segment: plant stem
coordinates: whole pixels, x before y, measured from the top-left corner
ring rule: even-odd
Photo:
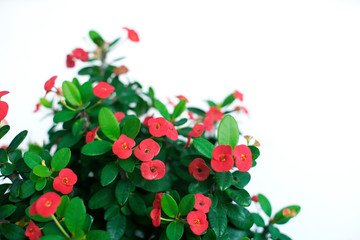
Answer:
[[[174,221],[174,219],[170,219],[160,218],[161,220],[170,222],[173,221]]]
[[[65,236],[67,239],[71,239],[70,237],[64,229],[60,224],[54,215],[51,215],[52,218],[59,229]]]

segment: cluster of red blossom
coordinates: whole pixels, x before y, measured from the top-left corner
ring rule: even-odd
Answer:
[[[198,193],[195,196],[195,203],[194,207],[196,211],[191,211],[187,216],[187,221],[190,226],[190,228],[195,235],[200,235],[208,228],[209,224],[207,218],[206,213],[208,213],[212,203],[210,198],[207,197],[202,194]],[[161,198],[164,193],[156,193],[155,198],[153,205],[154,209],[151,211],[150,215],[152,219],[152,223],[155,227],[159,227],[161,222]]]
[[[0,91],[0,121],[2,121],[7,116],[8,110],[9,108],[7,103],[3,101],[1,101],[1,97],[2,97],[10,92],[6,91]]]

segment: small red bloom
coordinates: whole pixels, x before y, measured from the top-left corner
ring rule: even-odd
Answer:
[[[99,128],[99,126],[96,127],[92,130],[88,132],[87,131],[86,138],[86,143],[89,143],[95,140],[96,135]]]
[[[57,209],[57,208],[61,202],[61,197],[57,194],[53,192],[48,192],[39,197],[31,206],[28,212],[32,215],[38,214],[43,217],[49,217],[55,213]]]
[[[200,193],[196,193],[195,196],[196,201],[194,207],[197,210],[201,211],[205,213],[208,213],[212,203],[211,199],[208,197],[207,197]]]
[[[239,145],[234,148],[234,152],[235,164],[238,169],[242,172],[246,172],[249,171],[252,166],[252,154],[250,149],[248,146],[241,144],[243,145]]]
[[[168,127],[168,130],[166,134],[167,137],[172,140],[175,141],[178,139],[178,133],[175,128],[173,124],[172,123],[168,121],[167,123]]]
[[[63,194],[68,194],[73,190],[73,186],[77,181],[77,176],[71,169],[65,168],[59,172],[59,173],[58,177],[55,178],[53,184],[53,188],[57,191],[61,192]]]
[[[35,108],[34,112],[38,112],[40,108],[41,104],[39,103],[37,103],[35,107]]]
[[[51,77],[48,81],[45,82],[44,88],[47,94],[52,88],[53,88],[55,84],[55,80],[57,79],[57,76],[55,76]]]
[[[9,93],[9,91],[0,91],[0,98],[5,95]]]
[[[115,89],[113,86],[105,82],[100,82],[93,88],[94,95],[100,98],[108,98]]]
[[[144,161],[150,161],[159,153],[160,149],[160,147],[158,143],[151,139],[145,139],[135,148],[134,153],[134,154],[139,160]]]
[[[159,179],[163,178],[165,174],[165,165],[162,161],[158,160],[152,160],[154,161],[143,162],[140,167],[142,176],[146,179],[148,180],[152,180]]]
[[[89,59],[88,52],[87,52],[80,48],[75,48],[77,49],[74,49],[72,53],[73,57],[82,61],[85,62]]]
[[[205,130],[207,131],[211,131],[213,129],[214,123],[214,119],[211,117],[205,117],[203,121],[204,127],[205,125]]]
[[[168,97],[167,99],[169,104],[174,107],[176,106],[174,102]]]
[[[189,133],[188,135],[190,135],[192,137],[197,138],[195,137],[200,137],[203,133],[205,129],[205,126],[202,124],[196,124]]]
[[[244,107],[241,107],[241,109],[244,113],[248,115],[249,114],[248,110]]]
[[[243,94],[236,90],[233,94],[234,98],[239,99],[237,100],[243,101]]]
[[[207,218],[205,213],[201,211],[191,211],[187,216],[187,221],[190,226],[190,228],[195,235],[201,235],[208,227],[208,223]]]
[[[72,55],[68,54],[66,57],[66,66],[69,68],[73,68],[75,65],[74,57]]]
[[[234,160],[232,156],[232,147],[228,145],[220,145],[216,147],[215,147],[212,153],[213,158],[211,160],[211,166],[215,172],[226,172],[230,170],[234,165]]]
[[[155,208],[151,211],[150,215],[152,219],[152,223],[154,227],[159,227],[161,222],[161,209],[157,208]]]
[[[291,210],[289,208],[285,208],[282,212],[282,215],[285,217],[290,217],[291,215]]]
[[[165,118],[161,117],[157,118],[153,118],[148,120],[149,130],[150,134],[155,137],[161,137],[167,134],[169,128],[168,126],[168,122]]]
[[[125,116],[126,115],[122,112],[117,112],[115,113],[114,114],[114,115],[116,118],[119,124]]]
[[[251,197],[251,199],[252,201],[257,203],[258,201],[259,203],[258,196],[259,195],[255,195]]]
[[[210,169],[206,164],[204,160],[200,158],[195,158],[189,165],[189,172],[196,180],[200,181],[204,181],[209,177],[210,173]]]
[[[25,236],[29,237],[30,240],[36,240],[42,237],[42,235],[41,231],[38,226],[36,226],[34,222],[31,219],[30,222],[26,229],[25,234]]]
[[[178,95],[177,97],[181,102],[181,100],[185,100],[187,104],[189,102],[187,98],[186,97],[182,95]]]
[[[210,107],[210,109],[207,113],[206,111],[206,117],[210,117],[211,118],[215,121],[220,121],[222,119],[223,115],[223,113],[216,107]]]
[[[138,34],[133,30],[125,27],[123,29],[127,30],[128,32],[128,39],[134,42],[139,42],[139,38]]]
[[[135,145],[135,141],[132,139],[123,134],[119,137],[119,138],[113,145],[112,149],[114,153],[115,154],[121,159],[125,159],[129,158],[132,154],[132,149]]]
[[[144,120],[143,121],[143,125],[147,127],[149,127],[148,122],[150,119],[153,119],[153,115],[151,116],[146,116]]]
[[[2,121],[7,115],[9,107],[7,103],[3,101],[0,101],[0,121]]]
[[[164,193],[157,193],[156,192],[155,197],[153,204],[153,207],[159,209],[161,209],[161,198],[163,194]]]
[[[194,113],[189,111],[188,114],[190,119],[194,121],[197,119],[194,117]]]

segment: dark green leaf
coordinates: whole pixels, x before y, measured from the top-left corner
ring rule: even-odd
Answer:
[[[47,179],[45,178],[40,178],[36,180],[35,189],[38,191],[40,191],[44,189],[47,183]]]
[[[91,216],[92,215],[86,214],[85,222],[83,227],[83,231],[86,233],[90,231],[92,224],[94,220],[95,219]]]
[[[265,222],[263,218],[258,214],[256,213],[252,213],[252,216],[255,224],[260,227],[265,227]]]
[[[100,75],[101,73],[101,68],[98,66],[91,66],[89,67],[85,67],[79,70],[78,73],[80,75]],[[88,98],[87,100],[89,100]],[[82,94],[82,91],[81,92]]]
[[[30,180],[27,180],[21,184],[20,194],[20,198],[24,199],[31,196],[32,195],[36,192],[35,188],[35,184],[34,182]]]
[[[106,186],[113,182],[116,178],[119,172],[119,165],[114,162],[108,164],[102,169],[101,176],[101,184],[102,186]]]
[[[126,217],[120,214],[118,214],[118,215],[107,222],[106,227],[107,232],[109,233],[112,239],[116,240],[121,239],[121,238],[124,234],[126,229]]]
[[[186,108],[186,100],[184,99],[182,100],[175,106],[172,116],[173,119],[175,119],[181,115],[184,111]]]
[[[186,123],[188,120],[187,118],[183,118],[179,120],[180,121],[175,122],[174,126],[180,126]]]
[[[65,213],[68,206],[70,202],[70,200],[68,196],[67,195],[63,195],[62,197],[61,195],[61,202],[56,211],[56,215],[61,218],[65,216]]]
[[[129,205],[133,212],[137,215],[145,215],[146,213],[146,205],[142,197],[141,197],[137,194],[132,194],[134,195],[130,195],[128,201],[129,201]]]
[[[216,107],[216,103],[210,100],[205,101],[207,102],[210,107]]]
[[[89,36],[90,38],[97,46],[102,47],[104,45],[104,41],[102,37],[97,32],[92,30],[92,31],[89,32]]]
[[[161,203],[162,209],[167,216],[171,217],[175,217],[178,213],[178,206],[176,202],[171,195],[164,193],[161,198]]]
[[[87,144],[81,149],[81,153],[88,156],[96,156],[104,154],[111,150],[113,144],[107,141],[94,141]]]
[[[105,136],[114,141],[118,140],[118,139],[120,135],[120,130],[118,122],[113,112],[109,109],[105,107],[102,107],[99,113],[99,124],[101,129]]]
[[[67,240],[67,238],[61,235],[57,235],[51,234],[52,235],[47,235],[42,237],[42,238],[39,239],[41,240]]]
[[[72,119],[76,116],[77,113],[72,111],[67,110],[63,110],[58,112],[54,115],[53,121],[56,123],[64,122],[68,121]]]
[[[206,233],[207,234],[203,235],[202,240],[215,240],[217,239],[216,234],[214,230],[210,228],[208,228]]]
[[[224,107],[231,104],[235,99],[233,95],[233,93],[229,95],[224,99],[224,100],[221,106],[222,107]]]
[[[126,121],[124,126],[122,130],[122,133],[126,135],[128,137],[134,139],[137,135],[139,132],[141,124],[140,120],[136,117],[137,118],[131,118]]]
[[[227,226],[227,221],[226,210],[220,205],[216,206],[218,207],[210,208],[208,215],[208,217],[209,223],[211,227],[215,232],[217,236],[217,237],[221,237],[225,233]]]
[[[0,224],[0,231],[5,238],[11,240],[24,240],[25,238],[25,230],[18,226],[14,224],[10,223],[3,223],[5,224]]]
[[[159,113],[167,120],[170,120],[170,115],[165,105],[160,101],[156,99],[154,103],[155,108],[158,109]]]
[[[38,176],[41,177],[47,177],[51,176],[52,173],[46,166],[40,165],[37,166],[33,168],[33,173]]]
[[[259,149],[255,146],[247,146],[250,148],[252,154],[252,158],[254,162],[258,157],[259,157],[260,153]]]
[[[10,126],[8,125],[6,125],[0,128],[0,140],[5,134],[6,136],[6,133],[10,130]]]
[[[41,165],[42,160],[41,157],[36,154],[37,153],[31,152],[26,152],[24,155],[24,160],[28,167],[32,169],[36,166]]]
[[[177,221],[172,221],[167,227],[166,232],[166,236],[167,236],[169,240],[177,240],[181,239],[182,236],[184,232],[184,226],[181,222]]]
[[[191,183],[188,188],[189,193],[194,193],[192,194],[201,193],[203,194],[209,192],[210,188],[213,186],[213,180],[209,178],[205,181],[199,181]]]
[[[251,213],[245,208],[235,204],[229,204],[227,214],[229,218],[229,222],[233,224],[236,227],[240,229],[244,229],[246,230],[251,228],[254,222]]]
[[[237,145],[239,138],[239,134],[240,134],[236,120],[230,115],[226,115],[221,121],[218,128],[218,141],[219,145],[229,145],[233,147],[233,148]]]
[[[6,163],[2,165],[1,170],[1,174],[5,176],[10,175],[15,171],[15,165],[14,165],[10,163]]]
[[[250,206],[251,202],[251,198],[248,192],[244,189],[240,189],[236,190],[231,188],[229,188],[224,192],[237,203],[241,206],[246,206],[244,207]]]
[[[115,45],[121,38],[119,37],[117,38],[112,42],[109,44],[109,48]]]
[[[51,235],[53,236],[58,235],[62,236],[63,234],[58,227],[54,222],[52,222],[45,224],[45,225],[42,232],[44,236],[45,235]]]
[[[270,224],[269,227],[269,231],[271,235],[271,238],[274,239],[279,239],[280,235],[280,233],[279,229],[274,226],[275,225]]]
[[[133,172],[133,171],[135,167],[135,161],[131,158],[127,158],[129,159],[121,159],[119,160],[119,164],[122,169],[127,172]]]
[[[195,138],[193,141],[194,147],[204,156],[210,159],[212,158],[212,152],[215,147],[214,146],[214,145],[207,140],[202,138]]]
[[[117,201],[120,205],[124,205],[128,199],[128,198],[130,194],[131,188],[131,184],[129,180],[127,179],[122,179],[117,183],[115,191],[115,196]]]
[[[4,219],[8,217],[12,214],[13,214],[17,207],[14,205],[10,204],[7,204],[0,206],[0,219]]]
[[[64,81],[62,85],[62,88],[65,99],[71,104],[75,106],[79,106],[82,104],[81,95],[79,90],[74,83],[68,81]]]
[[[6,163],[8,161],[8,157],[5,149],[4,148],[0,148],[0,163]]]
[[[251,175],[247,172],[241,172],[237,171],[232,173],[233,177],[233,181],[232,185],[240,189],[244,188],[250,181],[251,177]]]
[[[74,124],[73,125],[72,130],[72,134],[75,136],[80,135],[82,134],[84,129],[85,121],[83,118],[79,118],[81,119],[76,120]]]
[[[88,203],[88,207],[91,209],[97,209],[102,208],[111,203],[114,199],[113,189],[107,188],[103,188],[94,194],[90,199]]]
[[[71,152],[69,148],[62,148],[55,153],[51,161],[51,167],[53,171],[59,171],[66,167],[70,160],[71,156]]]
[[[28,131],[27,130],[23,130],[25,131],[20,132],[11,142],[8,147],[7,150],[8,153],[13,152],[23,141],[27,135]]]
[[[115,204],[111,206],[112,207],[107,208],[104,214],[104,219],[107,221],[113,218],[119,214],[120,214],[121,209],[120,209],[119,205]]]
[[[206,113],[204,113],[206,112],[198,108],[192,107],[188,107],[188,109],[187,107],[188,111],[192,112],[200,116],[205,116]]]
[[[268,199],[262,194],[258,194],[258,198],[260,205],[262,209],[268,217],[271,217],[272,212],[272,208],[270,203]]]
[[[224,191],[230,187],[233,181],[233,177],[231,173],[232,172],[216,172],[215,176],[215,180],[217,185],[221,191]]]
[[[78,231],[82,229],[85,222],[86,214],[86,209],[84,204],[82,200],[78,197],[76,197],[71,200],[65,212],[65,224],[68,230],[73,234]]]
[[[189,194],[185,196],[181,199],[181,200],[179,204],[179,212],[181,216],[185,216],[186,215],[191,211],[193,210],[195,203],[195,195],[193,194]]]

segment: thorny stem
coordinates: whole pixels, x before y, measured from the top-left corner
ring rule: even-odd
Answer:
[[[54,215],[55,214],[51,215],[51,219],[52,218],[59,229],[65,236],[67,239],[71,239],[69,235],[68,234],[60,224]]]

